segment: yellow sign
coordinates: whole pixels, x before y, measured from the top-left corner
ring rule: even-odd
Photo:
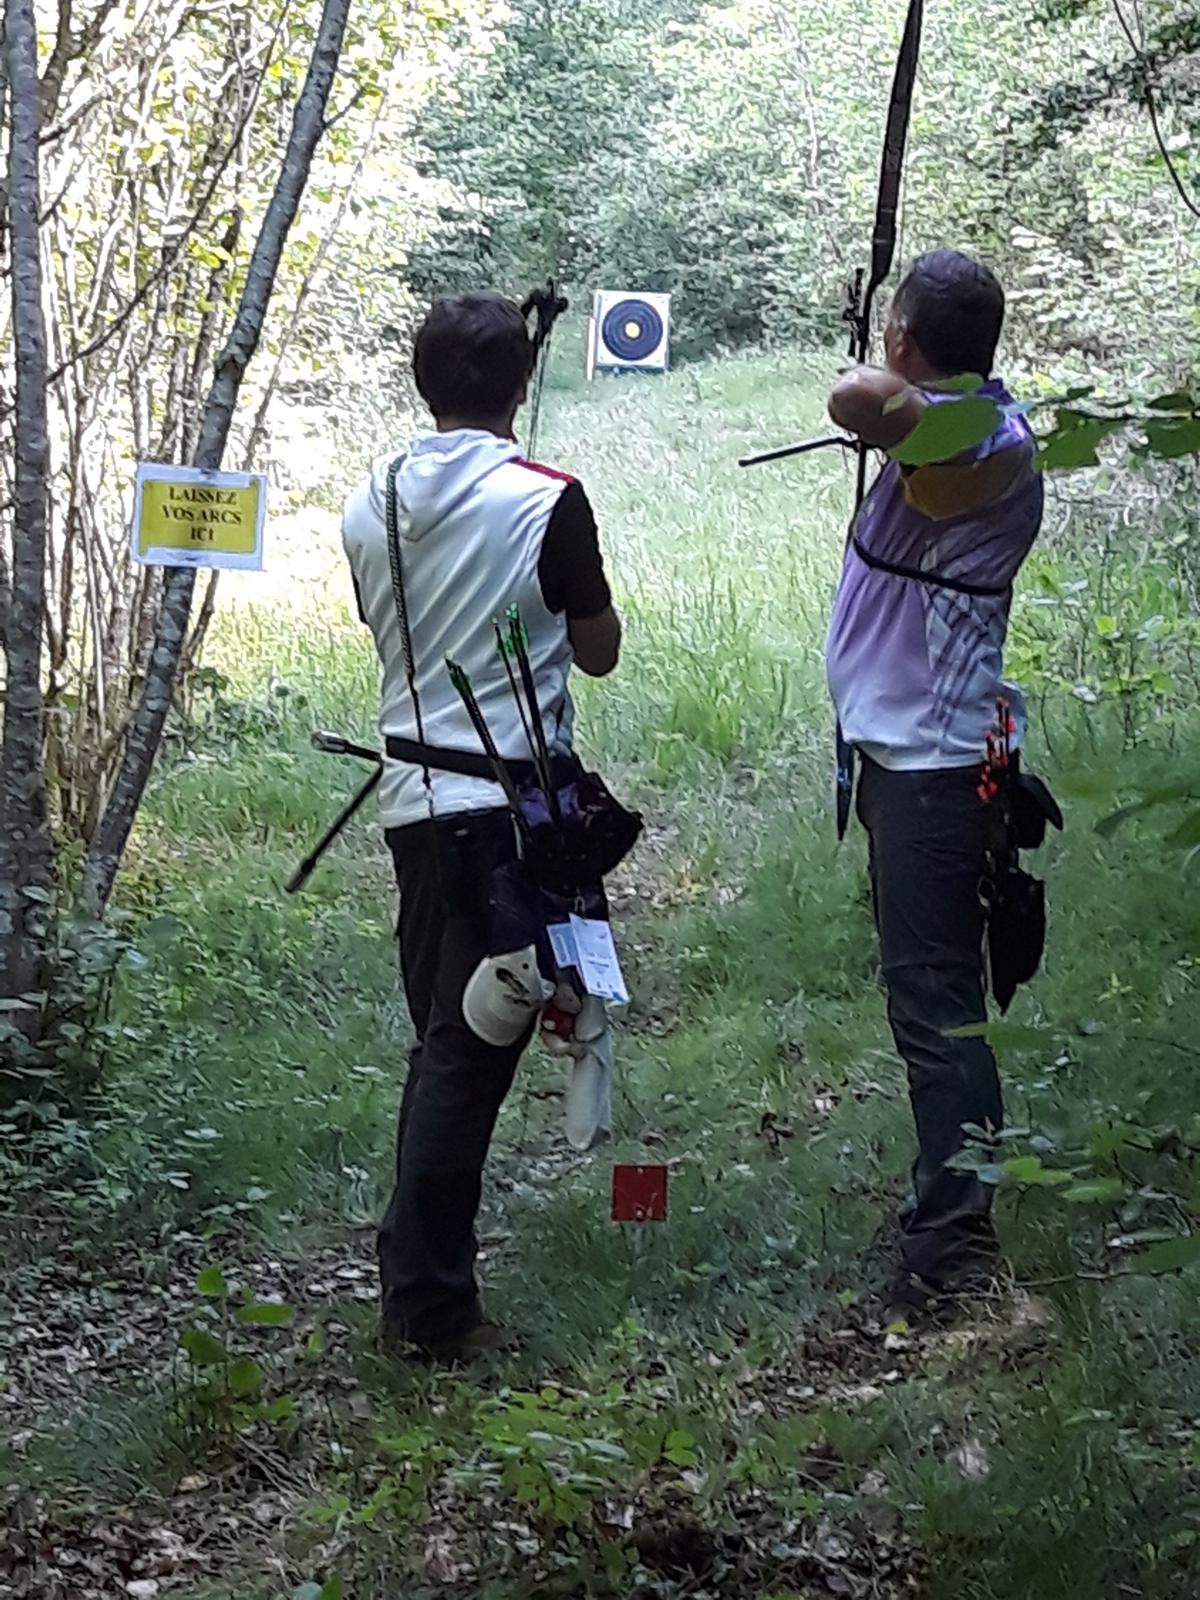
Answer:
[[[151,565],[261,569],[266,480],[260,474],[228,473],[142,463],[138,468],[132,554],[140,563]]]

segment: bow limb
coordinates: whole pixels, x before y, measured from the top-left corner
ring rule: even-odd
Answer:
[[[858,344],[855,354],[860,365],[869,356],[871,311],[876,292],[890,274],[895,253],[901,184],[922,35],[924,0],[910,0],[891,90],[880,169],[869,275],[857,321]],[[860,444],[856,493],[856,512],[864,497],[868,447]]]
[[[537,438],[548,346],[553,327],[559,316],[569,308],[569,301],[559,293],[554,278],[549,278],[544,289],[533,290],[520,307],[522,316],[527,320],[531,314],[536,313],[534,332],[531,337],[532,355],[531,367],[532,395],[526,452],[531,459],[536,455]]]

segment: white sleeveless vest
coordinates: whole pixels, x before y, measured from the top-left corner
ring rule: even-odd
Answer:
[[[551,749],[570,751],[573,714],[566,683],[572,658],[565,617],[546,610],[537,570],[549,518],[569,480],[523,461],[519,446],[488,432],[468,429],[418,435],[411,444],[397,478],[401,557],[424,734],[428,745],[480,755],[481,745],[445,667],[447,655],[465,668],[502,757],[528,761],[530,753],[492,625],[515,601],[525,624],[535,685]],[[382,666],[380,733],[415,740],[416,718],[406,679],[385,528],[387,459],[347,499],[343,521],[344,545]],[[380,812],[385,827],[403,826],[431,816],[422,768],[387,759],[380,788]],[[505,805],[503,792],[494,782],[431,771],[433,815],[439,818]]]

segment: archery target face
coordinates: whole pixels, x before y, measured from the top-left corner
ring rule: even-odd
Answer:
[[[594,322],[594,366],[609,369],[638,368],[663,371],[668,363],[669,311],[670,296],[658,294],[624,294],[601,292],[596,295]]]

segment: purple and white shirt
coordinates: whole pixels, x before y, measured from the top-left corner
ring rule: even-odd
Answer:
[[[1018,744],[1024,723],[1019,693],[1001,677],[1013,581],[1038,532],[1043,512],[1043,487],[1031,431],[999,380],[991,380],[979,392],[1004,408],[1001,422],[989,439],[952,461],[909,470],[889,460],[862,504],[854,527],[858,543],[878,559],[1002,592],[988,595],[967,594],[870,566],[849,543],[827,638],[827,678],[845,738],[875,762],[896,771],[968,767],[983,758],[986,734],[994,721],[996,697],[1003,692],[1012,705]],[[954,397],[930,392],[925,398],[936,404]]]

